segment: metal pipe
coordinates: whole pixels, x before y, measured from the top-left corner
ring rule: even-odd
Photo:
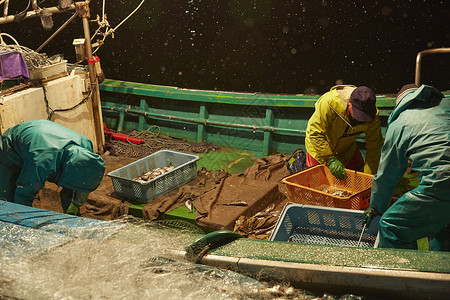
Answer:
[[[267,132],[271,132],[294,133],[304,135],[307,131],[296,130],[292,129],[275,127],[271,126],[255,126],[242,124],[228,123],[209,121],[205,119],[192,119],[172,116],[152,113],[139,111],[130,109],[120,109],[109,107],[102,106],[102,109],[109,111],[122,112],[139,115],[157,118],[168,119],[170,120],[181,121],[198,124],[214,126],[219,126],[245,129],[256,130]]]
[[[76,13],[70,17],[64,24],[49,37],[44,43],[35,50],[35,52],[39,52],[44,47],[58,34],[72,21],[76,18],[78,14]]]
[[[435,49],[430,49],[424,50],[418,53],[416,59],[415,81],[416,86],[420,86],[421,82],[421,65],[422,57],[426,55],[438,53],[450,53],[450,48],[433,48]]]
[[[3,15],[5,18],[8,14],[9,0],[6,0],[4,4],[4,11]]]
[[[40,8],[37,3],[37,0],[33,0],[32,3],[33,10],[36,10],[34,11],[40,10]]]
[[[15,19],[15,16],[13,15],[9,16],[5,16],[1,18],[0,19],[0,24],[12,23]],[[39,11],[28,11],[25,16],[24,19],[26,19],[39,16]],[[57,13],[64,12],[57,7],[51,7],[47,8],[51,13]],[[73,3],[71,6],[66,9],[68,10],[75,10],[76,7]]]
[[[6,0],[5,5],[3,8],[3,15],[5,18],[8,14],[9,0]]]

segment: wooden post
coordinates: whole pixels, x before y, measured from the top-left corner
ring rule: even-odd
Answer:
[[[93,89],[91,98],[94,118],[94,125],[96,133],[97,151],[99,153],[103,153],[103,146],[105,142],[103,127],[103,122],[101,106],[99,86],[98,85],[98,80],[94,64],[88,64],[89,75],[92,89]],[[86,50],[86,55],[88,60],[92,59],[93,57],[91,39],[89,27],[89,16],[90,18],[89,0],[84,2],[77,2],[77,11],[82,19],[84,34]]]

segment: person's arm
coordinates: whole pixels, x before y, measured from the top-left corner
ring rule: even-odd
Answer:
[[[324,164],[329,158],[333,157],[334,154],[326,137],[326,133],[330,127],[333,119],[337,116],[333,116],[334,112],[329,108],[329,101],[326,99],[319,99],[316,104],[315,111],[313,115],[310,119],[308,123],[307,133],[307,137],[312,146],[317,154],[317,157],[314,157],[319,163]]]
[[[400,180],[403,176],[408,166],[408,161],[404,147],[404,133],[402,127],[398,127],[391,123],[386,133],[385,143],[384,144],[382,150],[380,162],[377,172],[373,179],[371,194],[370,207],[375,208],[380,213],[384,213],[389,207],[395,188]]]
[[[44,187],[47,177],[42,178],[36,165],[32,162],[25,161],[18,178],[16,181],[16,185],[17,187],[14,196],[14,202],[19,204],[31,206],[34,199],[40,190]]]
[[[75,215],[77,215],[79,211],[79,209],[87,200],[89,193],[87,192],[75,191],[71,189],[64,187],[63,187],[60,192],[60,197],[62,206],[64,213]]]
[[[364,173],[372,174],[376,173],[378,168],[381,154],[381,150],[383,146],[383,137],[382,139],[380,120],[378,116],[376,116],[372,123],[368,128],[366,132],[366,159],[364,167]]]

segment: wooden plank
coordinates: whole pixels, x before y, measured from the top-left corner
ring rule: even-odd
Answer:
[[[39,119],[48,119],[46,104],[44,98],[44,91],[42,87],[32,87],[4,97],[0,110],[0,132],[2,133],[11,127],[25,121]],[[53,109],[64,109],[72,107],[81,102],[87,95],[82,92],[83,88],[82,79],[78,76],[67,76],[65,77],[50,81],[44,84],[49,105]],[[60,112],[55,112],[51,120],[83,135],[88,138],[93,142],[94,150],[98,149],[97,139],[96,137],[91,99],[72,110]]]

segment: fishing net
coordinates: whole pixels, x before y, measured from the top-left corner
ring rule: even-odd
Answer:
[[[6,51],[10,51],[19,52],[21,53],[27,65],[29,70],[31,70],[50,65],[52,64],[51,60],[48,58],[46,54],[43,54],[35,52],[35,51],[23,46],[17,45],[0,45],[0,50]]]
[[[48,58],[46,54],[40,53],[19,44],[13,37],[8,34],[4,33],[0,33],[0,51],[6,51],[17,52],[21,53],[26,63],[29,70],[31,70],[42,67],[47,66],[52,64],[52,59]],[[11,39],[15,44],[6,44],[3,37],[7,37]]]
[[[139,218],[129,215],[125,215],[113,221],[120,223],[130,224],[137,225],[149,228],[160,229],[167,229],[189,233],[204,234],[204,231],[199,227],[189,222],[181,220],[171,219],[167,219],[157,220],[151,221]]]
[[[212,151],[218,150],[221,148],[210,143],[204,142],[197,143],[160,135],[158,127],[153,126],[145,131],[139,132],[135,130],[129,131],[122,131],[121,133],[133,138],[143,139],[146,142],[142,144],[134,144],[130,142],[111,139],[109,141],[105,146],[105,151],[109,151],[111,155],[131,157],[132,158],[142,158],[160,150],[169,150],[187,153],[205,153]],[[149,130],[152,128],[156,128],[159,132],[153,132]]]

